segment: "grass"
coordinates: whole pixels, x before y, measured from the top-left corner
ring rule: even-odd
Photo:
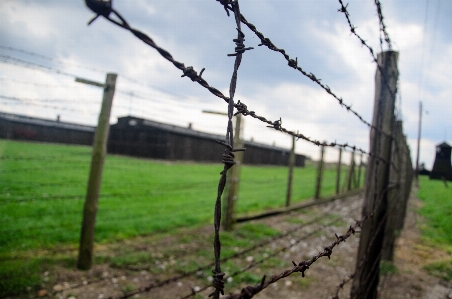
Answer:
[[[428,273],[432,275],[440,278],[447,281],[452,281],[452,258],[432,263],[425,266],[424,267],[424,268]]]
[[[35,256],[37,251],[50,250],[75,249],[78,244],[91,155],[91,147],[0,140],[0,212],[2,216],[0,230],[0,295],[39,284],[41,279],[32,273],[41,273],[46,270],[47,261]],[[121,156],[108,155],[105,162],[96,223],[95,243],[100,244],[118,241],[137,236],[168,232],[183,227],[194,227],[213,222],[213,207],[222,164],[202,164],[148,160]],[[239,215],[284,206],[288,172],[287,167],[244,166],[241,173],[241,182],[237,210]],[[293,197],[292,204],[313,197],[316,175],[316,167],[294,169]],[[335,168],[324,170],[322,197],[335,193]],[[343,167],[342,182],[346,176],[346,167]],[[266,230],[252,232],[256,236]]]
[[[421,215],[425,218],[427,224],[422,227],[423,237],[438,245],[448,246],[452,247],[452,188],[450,185],[447,189],[441,180],[430,180],[424,176],[420,176],[420,187],[418,197],[423,201],[423,206],[420,210]]]
[[[385,275],[392,275],[397,273],[397,268],[392,262],[386,261],[381,261],[380,264],[380,274],[384,276]]]
[[[447,189],[442,180],[430,180],[424,176],[420,176],[420,187],[418,197],[422,200],[423,204],[420,212],[426,221],[421,227],[422,235],[424,239],[427,243],[443,250],[452,256],[452,189],[450,185]],[[442,260],[426,265],[424,268],[428,273],[446,280],[452,281],[452,258]]]

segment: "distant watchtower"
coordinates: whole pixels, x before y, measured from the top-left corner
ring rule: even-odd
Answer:
[[[432,170],[430,174],[430,179],[442,179],[443,177],[447,180],[452,181],[452,177],[451,156],[451,149],[452,147],[445,142],[444,142],[436,146],[436,155],[434,165]]]

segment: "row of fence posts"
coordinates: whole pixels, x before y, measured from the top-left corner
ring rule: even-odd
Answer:
[[[356,171],[356,165],[355,152],[351,152],[351,157],[346,179],[344,184],[341,189],[341,186],[342,160],[343,149],[339,147],[339,156],[336,171],[336,179],[335,194],[338,195],[342,193],[356,189],[360,187],[361,176],[363,164],[363,156],[364,155],[360,154],[360,162],[358,166],[358,171]],[[320,159],[317,166],[317,172],[314,199],[320,199],[321,195],[323,176],[324,167],[325,163],[325,146],[321,144],[320,149]]]
[[[410,150],[403,132],[402,121],[395,119],[395,99],[398,76],[397,63],[398,53],[393,51],[386,51],[378,55],[378,67],[375,78],[375,90],[374,111],[370,136],[370,148],[366,171],[364,201],[361,216],[372,215],[362,223],[360,242],[357,255],[355,273],[351,289],[351,298],[377,298],[377,289],[379,281],[380,262],[381,258],[392,263],[394,255],[395,241],[403,226],[413,178],[413,171],[410,154]],[[226,209],[224,225],[225,230],[232,230],[235,216],[234,211],[237,201],[240,170],[243,154],[236,156],[237,165],[231,169],[229,177],[229,190],[226,201]],[[363,160],[362,153],[356,175],[355,153],[352,151],[350,164],[342,191],[347,191],[360,186],[360,179],[362,172]],[[321,195],[325,150],[325,146],[320,147],[320,159],[318,165],[314,198],[319,199]],[[294,138],[289,161],[289,171],[285,207],[290,206],[292,194],[295,142]],[[343,150],[339,148],[339,160],[337,164],[336,187],[336,194],[340,193],[342,158]],[[236,145],[241,146],[240,133],[240,119],[236,126]]]
[[[361,224],[360,239],[353,281],[350,294],[351,298],[364,299],[377,298],[377,288],[379,283],[380,267],[381,259],[392,263],[394,256],[395,240],[403,227],[413,176],[413,171],[409,149],[406,138],[403,134],[402,121],[396,120],[395,111],[395,101],[397,89],[398,71],[397,66],[398,52],[392,51],[388,51],[378,54],[378,67],[375,78],[375,93],[372,126],[370,133],[370,154],[366,170],[365,189],[362,216],[372,215]]]
[[[379,273],[379,263],[381,258],[389,261],[393,261],[395,240],[403,226],[413,175],[410,153],[403,131],[401,121],[396,121],[394,114],[396,85],[398,76],[397,63],[398,52],[389,51],[378,54],[378,60],[384,76],[377,70],[373,121],[370,135],[370,151],[373,155],[369,156],[366,171],[365,192],[362,216],[372,212],[373,216],[366,220],[362,226],[354,279],[351,291],[351,298],[376,298]],[[106,144],[109,128],[109,120],[116,79],[116,74],[108,74],[105,84],[81,79],[77,81],[104,88],[104,97],[93,146],[92,161],[85,204],[77,266],[80,269],[88,269],[92,267],[94,232],[103,163],[106,152]],[[237,152],[235,160],[237,164],[231,168],[229,176],[229,190],[227,194],[224,225],[225,230],[231,230],[235,221],[235,207],[237,202],[240,178],[240,169],[243,159],[243,152]],[[362,154],[356,177],[355,154],[353,151],[344,189],[348,191],[355,187],[359,187],[362,163]],[[285,207],[290,206],[292,194],[293,172],[295,161],[295,139],[294,137],[289,160],[289,171]],[[325,149],[322,145],[318,168],[314,198],[320,199],[324,164]],[[240,137],[241,115],[236,117],[235,138],[235,147],[242,147],[242,141]],[[337,165],[336,194],[340,193],[342,154],[342,149],[339,149],[339,160]]]
[[[236,221],[236,207],[239,194],[240,175],[243,160],[244,152],[236,152],[234,161],[237,163],[229,171],[228,176],[227,191],[224,198],[225,204],[223,220],[223,226],[225,230],[232,230]],[[362,153],[357,172],[356,169],[355,152],[351,152],[351,158],[345,181],[341,189],[342,157],[343,149],[339,147],[339,157],[336,170],[337,170],[336,179],[335,195],[347,194],[347,192],[360,188],[361,174],[363,165],[363,158]],[[294,178],[293,174],[295,166],[295,150],[296,138],[292,135],[292,145],[288,161],[288,175],[285,205],[286,209],[292,205],[292,196],[293,182]],[[314,199],[318,200],[321,199],[321,194],[325,161],[325,145],[320,146],[320,157],[317,168],[316,182],[314,192]],[[243,148],[243,141],[241,138],[242,117],[240,114],[236,116],[234,142],[235,147]]]

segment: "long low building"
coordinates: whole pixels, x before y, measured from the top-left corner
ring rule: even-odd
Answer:
[[[219,162],[224,149],[222,145],[218,144],[216,140],[224,140],[224,136],[217,135],[196,131],[190,128],[171,125],[134,117],[129,116],[118,118],[118,122],[110,126],[110,134],[108,144],[109,153],[158,159],[212,162]],[[7,139],[23,140],[72,144],[89,145],[93,143],[95,127],[64,122],[5,113],[0,112],[0,138]],[[245,140],[246,150],[244,156],[244,164],[263,165],[288,165],[289,155],[289,150]],[[296,155],[296,166],[303,167],[305,163],[305,155]]]
[[[95,127],[57,121],[20,115],[11,114],[0,112],[0,138],[7,139],[22,140],[48,142],[85,145],[92,145],[94,137]]]
[[[108,151],[112,153],[172,160],[185,160],[215,162],[219,161],[224,150],[224,146],[218,144],[217,140],[224,140],[226,136],[215,135],[196,131],[188,127],[183,127],[165,124],[135,117],[128,116],[118,118],[118,122],[110,127],[110,134],[108,146]],[[244,164],[265,165],[288,165],[290,151],[279,147],[271,146],[250,141],[245,141]],[[296,166],[304,167],[305,163],[305,155],[296,155]]]

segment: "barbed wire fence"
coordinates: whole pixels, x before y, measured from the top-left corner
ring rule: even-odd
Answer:
[[[380,31],[389,49],[381,58],[374,54],[374,50],[356,33],[356,29],[351,22],[347,7],[339,0],[341,7],[339,11],[345,15],[351,31],[371,53],[382,81],[380,95],[376,95],[374,118],[372,122],[367,121],[356,111],[313,74],[306,71],[298,65],[298,58],[292,59],[284,49],[278,48],[241,14],[238,1],[228,0],[218,0],[228,14],[233,13],[239,36],[233,40],[236,44],[235,53],[227,56],[235,56],[234,69],[230,84],[229,96],[225,96],[217,89],[209,85],[202,76],[204,69],[198,74],[192,67],[187,67],[173,58],[169,52],[161,48],[147,35],[131,27],[119,13],[114,10],[109,1],[86,0],[87,4],[96,14],[129,31],[144,42],[155,49],[166,59],[183,72],[182,77],[187,77],[207,89],[214,95],[224,100],[228,106],[228,120],[225,140],[217,141],[225,147],[222,160],[224,167],[220,178],[214,211],[214,263],[201,268],[214,267],[213,283],[184,297],[188,298],[210,287],[214,287],[213,298],[220,298],[220,294],[224,295],[226,274],[221,270],[221,265],[226,259],[221,257],[220,231],[221,215],[221,196],[225,187],[227,172],[234,164],[234,152],[242,150],[234,148],[232,116],[239,114],[257,119],[271,128],[319,146],[347,149],[367,155],[369,159],[368,164],[374,163],[373,167],[368,167],[366,173],[366,194],[365,201],[372,199],[363,209],[362,218],[349,227],[343,235],[335,235],[336,240],[323,248],[325,249],[309,259],[299,262],[292,261],[293,267],[268,278],[264,276],[260,284],[244,287],[239,293],[231,294],[226,298],[251,298],[265,289],[270,285],[295,273],[301,273],[303,277],[308,269],[322,257],[331,257],[334,248],[358,232],[362,234],[369,227],[372,233],[367,233],[367,242],[361,241],[355,272],[351,274],[337,286],[334,298],[339,298],[339,292],[348,283],[354,280],[354,288],[351,298],[365,298],[374,291],[374,287],[378,282],[378,274],[379,262],[384,254],[380,252],[374,255],[375,247],[381,246],[383,234],[388,235],[386,221],[395,215],[390,213],[387,207],[389,190],[398,190],[391,196],[405,199],[399,201],[401,206],[406,202],[408,189],[411,184],[409,150],[403,138],[403,133],[382,127],[384,113],[385,97],[381,94],[388,93],[394,100],[398,89],[389,86],[397,79],[397,70],[387,70],[392,50],[391,41],[386,28],[380,2],[375,0],[380,23]],[[234,101],[239,66],[244,52],[253,49],[244,45],[245,36],[241,28],[242,23],[261,39],[260,45],[283,55],[288,66],[297,70],[315,83],[336,99],[339,104],[370,128],[371,134],[378,136],[372,141],[375,147],[367,151],[347,143],[320,141],[289,129],[283,127],[281,119],[272,121],[249,110],[246,104],[239,101]],[[120,297],[125,298],[148,291],[161,285],[155,285],[135,290]],[[230,277],[257,265],[264,260],[259,260],[238,271],[231,273]],[[165,281],[162,285],[196,273],[192,271]],[[396,122],[393,108],[389,115],[389,122],[392,127]],[[291,247],[287,245],[269,255],[272,256]],[[380,46],[383,51],[383,38],[380,36]],[[389,143],[389,149],[383,144],[383,139]],[[381,173],[390,179],[385,182]],[[380,187],[379,191],[372,188],[371,185]],[[8,61],[18,62],[7,57],[3,57]],[[120,21],[111,18],[113,13]],[[402,127],[398,120],[396,128]],[[264,242],[258,246],[264,246],[269,243]],[[386,156],[383,151],[390,152]]]
[[[299,271],[304,276],[309,267],[322,257],[330,257],[335,247],[346,240],[360,228],[361,236],[356,271],[338,286],[335,298],[338,298],[338,292],[347,282],[354,279],[351,294],[353,298],[366,298],[370,294],[375,294],[378,283],[378,271],[387,214],[387,196],[389,185],[388,176],[391,160],[391,145],[395,139],[392,132],[395,121],[394,108],[395,96],[397,92],[397,53],[393,54],[391,42],[385,24],[380,2],[375,0],[380,23],[380,45],[383,50],[382,34],[389,49],[377,57],[372,49],[357,33],[350,20],[346,6],[339,0],[341,7],[339,11],[345,14],[350,30],[369,50],[377,66],[377,85],[382,84],[376,88],[374,118],[372,124],[364,119],[313,74],[305,71],[298,64],[298,60],[289,57],[285,50],[277,47],[240,13],[238,1],[224,0],[217,1],[222,5],[228,16],[233,12],[239,36],[233,40],[236,44],[235,53],[227,56],[236,56],[230,87],[229,97],[224,96],[219,90],[211,86],[201,77],[205,69],[202,69],[199,75],[194,69],[174,60],[170,53],[157,46],[149,36],[131,27],[121,15],[113,9],[111,2],[102,2],[87,0],[87,5],[98,15],[89,22],[90,25],[97,17],[102,16],[111,22],[129,31],[144,42],[155,49],[184,73],[182,77],[188,77],[228,103],[228,123],[225,141],[218,141],[226,147],[223,156],[224,169],[221,174],[215,206],[214,221],[215,234],[214,241],[215,266],[213,280],[214,292],[209,295],[217,298],[224,294],[225,285],[224,280],[225,273],[221,272],[220,258],[221,250],[219,233],[221,216],[221,195],[225,187],[227,170],[234,165],[234,151],[232,121],[233,109],[237,109],[236,114],[249,115],[267,124],[271,128],[318,145],[345,148],[368,154],[370,159],[366,174],[366,194],[362,218],[349,228],[345,234],[338,236],[336,233],[336,240],[311,259],[299,262],[293,262],[293,268],[287,270],[278,275],[273,275],[267,281],[265,275],[259,284],[242,288],[241,292],[227,296],[228,299],[251,298],[273,283]],[[282,54],[288,63],[288,66],[297,70],[317,84],[337,100],[339,104],[371,129],[371,151],[367,152],[355,146],[333,142],[321,142],[282,127],[282,120],[271,121],[248,110],[247,105],[239,101],[235,104],[234,97],[237,79],[237,72],[244,52],[253,48],[246,48],[243,42],[245,36],[240,27],[243,22],[261,41],[260,46],[265,46],[271,50]],[[120,21],[111,18],[110,14],[115,15]],[[400,173],[394,165],[393,169]],[[393,148],[399,148],[395,143]],[[380,162],[386,164],[380,167]]]

